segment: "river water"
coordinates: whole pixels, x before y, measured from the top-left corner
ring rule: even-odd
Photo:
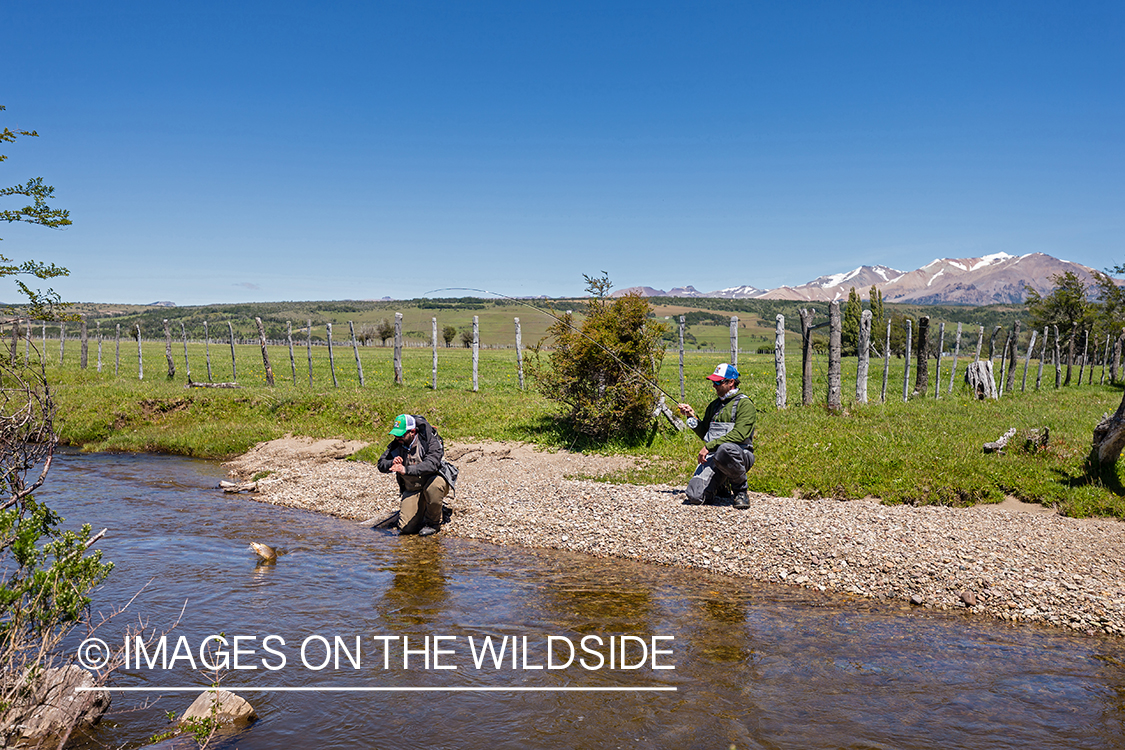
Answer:
[[[261,718],[232,743],[242,750],[348,748],[762,748],[1122,748],[1125,743],[1125,644],[1114,639],[1084,636],[825,596],[678,569],[562,553],[511,549],[443,536],[427,539],[393,537],[338,519],[262,504],[215,489],[224,472],[213,463],[171,457],[66,453],[59,458],[40,497],[67,519],[68,528],[82,521],[111,529],[98,546],[117,567],[96,598],[95,609],[106,612],[141,592],[126,611],[96,633],[111,645],[123,643],[125,625],[143,618],[151,630],[168,631],[163,658],[153,645],[112,678],[117,687],[161,688],[157,693],[115,693],[111,714],[81,743],[87,747],[137,747],[168,726],[165,711],[182,712],[202,688],[216,678],[201,660],[222,661],[212,634],[238,640],[238,665],[217,675],[224,688],[242,688]],[[249,541],[267,542],[286,551],[274,565],[258,565]],[[507,649],[499,663],[485,655],[484,639]]]

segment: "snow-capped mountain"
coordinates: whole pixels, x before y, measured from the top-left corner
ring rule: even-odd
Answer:
[[[873,285],[881,289],[885,285],[901,278],[904,274],[900,271],[881,265],[875,266],[862,266],[849,272],[822,276],[806,284],[794,287],[784,286],[758,294],[758,298],[771,299],[806,300],[813,301],[846,298],[853,287],[859,292],[867,290]]]
[[[998,253],[977,258],[953,259],[937,259],[917,270],[904,272],[881,265],[860,267],[848,272],[821,276],[805,284],[762,291],[751,286],[743,286],[702,293],[689,286],[666,292],[648,287],[633,287],[617,292],[621,294],[633,291],[648,296],[683,296],[737,299],[752,298],[811,301],[828,301],[847,298],[852,287],[865,298],[873,285],[881,291],[885,302],[981,305],[1004,303],[1022,303],[1026,298],[1025,286],[1030,286],[1046,296],[1055,286],[1052,276],[1073,272],[1089,285],[1093,284],[1093,268],[1040,253],[1019,256]]]

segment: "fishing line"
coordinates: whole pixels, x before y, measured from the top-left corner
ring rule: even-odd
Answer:
[[[424,296],[438,292],[453,291],[472,291],[497,296],[537,311],[558,322],[597,346],[623,367],[637,375],[646,383],[662,393],[675,403],[679,403],[678,397],[673,395],[659,386],[655,381],[650,381],[647,375],[634,366],[624,361],[615,353],[600,342],[585,333],[566,320],[555,315],[524,300],[484,289],[455,287],[437,289],[426,292],[422,295]]]

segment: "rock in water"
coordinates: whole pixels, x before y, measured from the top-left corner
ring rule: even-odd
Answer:
[[[179,720],[181,726],[186,722],[205,720],[214,716],[222,725],[232,725],[236,728],[244,725],[257,719],[257,715],[251,704],[228,690],[216,689],[201,693]]]
[[[72,727],[87,727],[97,723],[110,705],[110,694],[102,689],[78,692],[76,687],[89,688],[100,687],[90,672],[76,665],[47,669],[32,683],[6,711],[0,713],[0,726],[13,731],[12,740],[21,738],[30,746],[41,747],[51,738],[56,739]],[[26,686],[27,674],[19,679]]]
[[[275,549],[267,545],[256,542],[250,542],[250,547],[259,557],[263,562],[276,562],[277,557],[277,553]]]

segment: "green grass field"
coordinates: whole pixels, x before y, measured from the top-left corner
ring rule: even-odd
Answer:
[[[740,353],[743,386],[758,408],[757,463],[750,475],[751,489],[783,495],[849,498],[871,496],[894,502],[957,504],[1000,501],[1006,495],[1058,507],[1067,514],[1125,516],[1120,471],[1109,477],[1088,477],[1083,469],[1095,423],[1121,401],[1121,386],[1090,385],[1055,388],[1053,368],[1046,369],[1043,390],[1034,391],[1037,362],[1032,360],[1027,392],[1020,392],[1022,361],[1014,390],[998,401],[979,402],[969,397],[959,377],[969,359],[961,358],[952,395],[948,394],[949,358],[943,359],[941,399],[933,399],[935,363],[931,361],[929,395],[902,401],[903,359],[892,359],[886,403],[880,403],[883,363],[872,361],[868,405],[855,404],[855,359],[844,360],[844,412],[830,415],[825,407],[827,361],[822,355],[814,360],[815,405],[800,407],[800,359],[794,346],[788,359],[788,409],[776,409],[773,356]],[[173,342],[176,377],[168,380],[164,342],[144,342],[144,380],[138,379],[136,341],[123,341],[117,375],[113,341],[103,342],[101,373],[97,371],[97,342],[91,342],[86,371],[79,368],[78,341],[69,340],[60,366],[58,341],[47,340],[47,373],[59,406],[59,435],[67,442],[94,450],[157,451],[212,458],[235,455],[259,441],[291,433],[319,437],[338,436],[382,443],[393,416],[405,411],[426,415],[450,439],[522,440],[554,448],[576,445],[555,417],[557,408],[538,395],[530,378],[520,390],[514,349],[481,350],[477,393],[472,390],[471,350],[440,347],[437,389],[431,389],[432,349],[406,348],[403,355],[405,385],[393,384],[392,347],[359,347],[365,385],[360,386],[353,348],[346,344],[334,345],[335,387],[326,346],[312,347],[312,386],[306,347],[294,348],[296,379],[286,346],[268,348],[276,385],[268,388],[259,346],[236,346],[237,389],[188,389],[182,343]],[[700,443],[692,433],[677,433],[665,422],[645,442],[604,446],[598,450],[636,454],[642,467],[610,480],[685,483]],[[982,444],[996,439],[1009,428],[1050,428],[1051,440],[1045,451],[984,455]],[[688,352],[685,357],[686,400],[700,409],[712,396],[705,377],[726,354]],[[213,381],[233,380],[229,344],[210,344]],[[678,352],[669,351],[665,359],[659,384],[679,400]],[[194,342],[187,347],[193,381],[207,381],[205,345]]]

